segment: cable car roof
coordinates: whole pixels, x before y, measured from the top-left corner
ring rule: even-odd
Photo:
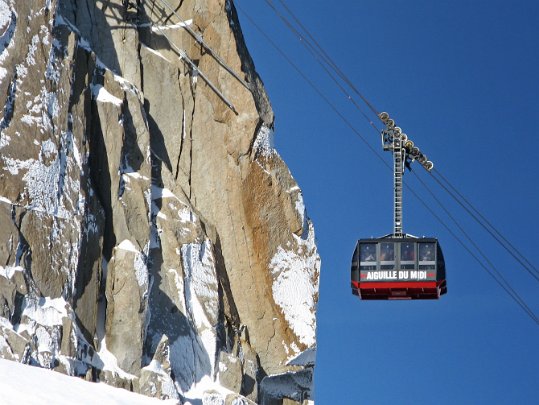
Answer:
[[[415,241],[438,243],[438,239],[433,237],[418,237],[413,235],[407,234],[402,237],[396,236],[392,234],[387,235],[375,238],[363,238],[358,240],[359,243],[368,243],[385,242],[389,241],[394,242],[403,242],[412,240]]]

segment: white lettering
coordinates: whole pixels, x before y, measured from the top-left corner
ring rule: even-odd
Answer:
[[[398,278],[398,273],[395,269],[395,271],[374,271],[368,272],[366,276],[366,280],[397,280]]]
[[[420,270],[421,271],[414,270],[410,271],[406,270],[401,270],[397,271],[396,270],[392,271],[368,271],[364,280],[424,280],[428,279],[429,276],[426,271]]]

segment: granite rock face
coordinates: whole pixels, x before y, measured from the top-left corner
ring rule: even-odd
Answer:
[[[314,360],[302,365],[293,359],[315,349],[319,266],[313,227],[306,215],[300,188],[272,145],[274,117],[271,106],[247,50],[233,3],[227,0],[106,1],[94,0],[0,0],[0,305],[0,356],[163,398],[175,398],[181,403],[272,404],[301,402],[311,397]]]

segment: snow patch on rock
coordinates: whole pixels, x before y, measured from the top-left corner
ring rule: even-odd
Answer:
[[[202,244],[192,243],[181,246],[181,250],[185,275],[186,293],[187,302],[189,303],[192,310],[192,315],[196,325],[211,327],[216,323],[218,315],[218,309],[215,305],[218,299],[217,288],[217,278],[211,241],[207,238]]]
[[[1,156],[4,163],[3,166],[4,170],[9,172],[12,175],[18,175],[20,170],[28,170],[29,168],[35,161],[31,159],[24,161],[16,159],[11,158],[6,156]]]
[[[128,251],[134,253],[133,266],[138,285],[146,289],[148,286],[149,280],[148,275],[147,258],[146,254],[145,254],[138,249],[136,247],[131,241],[125,239],[116,247],[121,250]]]
[[[20,266],[0,266],[0,276],[2,276],[9,280],[10,279],[14,276],[16,272],[24,272],[24,269]],[[0,317],[0,319],[4,319],[2,318]]]
[[[154,373],[156,375],[157,375],[160,383],[161,393],[161,397],[171,398],[178,399],[178,394],[174,382],[167,371],[163,367],[162,363],[154,359],[153,359],[148,366],[141,369],[147,371]],[[156,392],[151,392],[152,396],[156,394]]]
[[[123,250],[130,251],[135,253],[139,253],[134,244],[130,241],[126,239],[125,239],[116,247]]]
[[[0,0],[0,64],[3,62],[8,53],[6,50],[12,47],[12,38],[14,34],[16,26],[17,19],[17,15],[12,9],[4,0]],[[4,72],[0,71],[0,79],[3,79],[2,73],[6,74],[4,68]]]
[[[183,281],[176,270],[171,269],[167,272],[174,276],[179,296],[176,300],[185,316],[186,324],[184,330],[170,346],[171,350],[170,358],[178,386],[179,392],[187,398],[201,398],[201,396],[190,396],[194,392],[205,391],[208,386],[218,386],[214,382],[216,369],[217,343],[216,327],[218,322],[219,307],[218,286],[214,255],[211,242],[208,238],[201,243],[191,243],[182,245],[177,251],[182,260],[183,274]]]
[[[67,303],[63,298],[57,298],[55,299],[51,298],[43,297],[36,300],[25,298],[23,305],[23,310],[22,315],[35,322],[38,322],[42,325],[50,326],[61,325],[63,318],[68,316],[66,307]]]
[[[311,367],[315,365],[316,357],[316,346],[313,346],[302,352],[288,361],[287,365],[292,366],[299,366],[306,367],[311,366]]]
[[[301,191],[298,191],[296,195],[295,206],[295,208],[305,229],[306,228],[306,210],[303,198]]]
[[[256,136],[255,140],[253,144],[253,149],[255,152],[256,156],[261,156],[267,157],[271,156],[275,153],[274,142],[274,131],[264,124],[260,126]]]
[[[11,15],[11,11],[8,5],[4,0],[0,0],[0,31],[5,31],[7,24],[10,20]]]
[[[111,103],[121,108],[123,101],[119,98],[114,96],[105,89],[102,85],[98,84],[92,84],[91,87],[92,94],[95,99],[100,102],[105,103]]]
[[[320,259],[316,248],[312,223],[308,223],[308,234],[306,240],[294,235],[295,244],[285,247],[279,246],[269,265],[273,278],[272,289],[274,300],[282,310],[285,318],[301,343],[309,347],[315,344],[316,318],[316,298],[318,294],[318,276],[320,264]],[[299,349],[293,348],[296,353]]]

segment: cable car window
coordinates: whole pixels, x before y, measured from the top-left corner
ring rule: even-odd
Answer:
[[[376,260],[376,245],[374,244],[368,243],[370,244],[362,244],[360,247],[360,261],[363,262],[375,262]]]
[[[380,251],[381,249],[380,256],[380,261],[395,261],[394,249],[394,245],[395,244],[391,243],[384,242],[380,244]]]
[[[419,269],[422,270],[435,270],[435,243],[418,243]]]
[[[385,270],[393,269],[395,266],[395,252],[394,243],[390,242],[381,242],[380,245],[380,269]]]
[[[401,269],[415,269],[415,262],[416,258],[415,251],[415,245],[416,244],[412,243],[405,242],[400,244],[400,253]]]
[[[372,243],[360,244],[360,270],[376,270],[376,244]]]
[[[435,260],[435,248],[434,244],[430,243],[420,243],[418,247],[419,255],[419,261],[422,262],[434,262]]]

